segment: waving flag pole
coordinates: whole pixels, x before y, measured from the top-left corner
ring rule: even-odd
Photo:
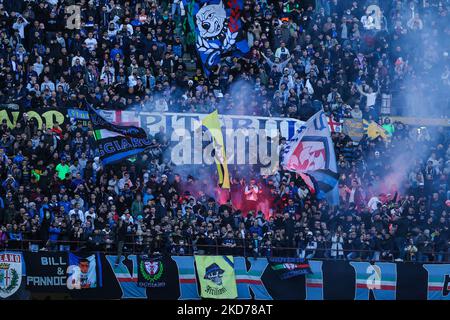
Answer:
[[[289,140],[283,154],[282,166],[286,170],[295,172],[299,174],[313,193],[315,192],[318,199],[327,199],[331,205],[339,205],[338,183],[339,176],[337,172],[336,158],[329,128],[326,117],[322,109],[309,119],[305,124],[300,127],[290,141]]]
[[[202,121],[202,126],[206,127],[211,134],[213,140],[215,157],[219,179],[219,185],[224,189],[230,189],[230,182],[227,162],[224,141],[218,116],[218,111],[216,110],[205,117]]]
[[[218,65],[224,55],[230,55],[234,57],[243,56],[249,52],[247,40],[241,31],[242,27],[241,16],[241,12],[243,8],[243,0],[223,1],[225,0],[183,0],[183,4],[187,9],[187,19],[190,29],[195,28],[195,42],[197,51],[201,59],[206,76],[209,76],[213,67]],[[189,34],[189,39],[193,36]],[[195,20],[195,27],[193,25]]]
[[[88,106],[89,119],[92,123],[94,133],[94,137],[96,141],[100,158],[105,166],[106,165],[135,155],[153,147],[151,140],[147,138],[147,135],[144,129],[136,126],[121,126],[112,123],[103,118],[92,106]]]

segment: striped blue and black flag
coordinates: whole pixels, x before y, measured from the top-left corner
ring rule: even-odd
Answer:
[[[331,204],[336,203],[339,199],[337,194],[332,193],[333,189],[335,188],[339,178],[338,174],[330,170],[324,169],[326,170],[319,170],[301,174],[301,176],[310,191],[315,194],[317,199],[321,200],[326,198]],[[337,195],[337,200],[333,198]],[[329,198],[332,197],[332,199]]]
[[[302,275],[312,274],[312,272],[308,261],[304,259],[300,258],[295,258],[273,257],[269,257],[268,260],[272,270],[276,271],[281,279],[283,280]]]
[[[104,165],[113,163],[121,160],[125,158],[131,157],[153,147],[152,141],[148,138],[145,129],[134,126],[122,126],[111,123],[102,117],[96,110],[89,106],[88,109],[90,121],[92,122],[94,137],[97,143],[98,154]]]

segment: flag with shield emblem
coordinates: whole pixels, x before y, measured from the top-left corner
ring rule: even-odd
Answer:
[[[141,287],[165,287],[166,284],[164,280],[165,274],[165,269],[162,257],[160,256],[151,256],[143,255],[138,258],[138,280],[137,284]]]
[[[332,205],[339,205],[338,181],[339,177],[337,170],[336,160],[333,143],[324,111],[320,110],[298,129],[294,136],[288,141],[282,155],[282,167],[286,170],[295,172],[307,178],[304,180],[311,192],[314,191],[318,199],[327,199],[328,203]]]
[[[18,291],[21,285],[23,273],[22,264],[23,258],[21,253],[0,253],[0,298],[4,299],[9,297]]]

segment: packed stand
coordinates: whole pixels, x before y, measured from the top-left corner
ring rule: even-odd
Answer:
[[[232,188],[244,204],[243,210],[233,209],[233,203],[219,204],[215,194],[207,194],[201,180],[193,176],[177,175],[177,168],[166,164],[162,155],[170,140],[164,131],[153,134],[154,142],[161,147],[161,157],[151,160],[145,154],[130,162],[104,167],[95,153],[93,132],[81,125],[38,127],[34,120],[23,116],[12,129],[5,120],[1,126],[0,157],[2,183],[0,225],[0,248],[40,250],[89,250],[214,254],[218,253],[254,256],[300,256],[310,258],[434,261],[449,261],[449,133],[443,128],[435,130],[409,127],[399,123],[382,122],[391,137],[389,141],[363,139],[356,145],[343,133],[333,133],[340,175],[339,188],[341,204],[337,209],[316,200],[297,176],[281,171],[272,177],[233,176]],[[430,86],[430,74],[440,73],[434,82],[440,94],[449,88],[448,44],[435,41],[449,34],[448,1],[380,1],[382,18],[374,22],[359,1],[316,1],[315,6],[305,8],[296,1],[246,1],[242,18],[251,51],[245,58],[225,58],[209,78],[204,77],[194,44],[186,35],[185,9],[176,1],[81,1],[81,29],[72,29],[62,4],[54,1],[2,1],[0,13],[0,104],[18,104],[24,111],[39,108],[86,108],[87,103],[99,109],[192,112],[206,113],[219,108],[219,113],[298,118],[304,120],[320,106],[337,121],[348,118],[380,121],[383,94],[394,92],[401,96],[408,92],[405,84],[425,78],[423,90]],[[433,49],[421,56],[412,48],[410,38],[428,37]],[[257,208],[258,197],[271,198],[273,216],[265,217]],[[403,154],[415,155],[402,163],[415,163],[404,168],[396,159]],[[398,185],[383,183],[388,176]],[[78,3],[65,0],[66,6]]]

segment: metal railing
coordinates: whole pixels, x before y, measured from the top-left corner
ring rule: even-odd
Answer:
[[[209,244],[185,243],[181,244],[160,241],[161,246],[155,246],[155,241],[150,241],[144,237],[143,241],[139,241],[135,235],[130,235],[128,240],[123,242],[122,254],[150,254],[163,253],[175,255],[220,255],[224,254],[248,257],[298,257],[322,260],[351,260],[374,261],[393,261],[401,256],[402,261],[435,263],[450,262],[450,249],[442,252],[433,250],[423,252],[419,251],[412,255],[405,251],[393,250],[356,249],[350,248],[332,248],[333,242],[327,241],[322,243],[322,247],[311,249],[303,247],[297,247],[265,245],[261,239],[257,241],[262,245],[255,246],[252,239],[232,238],[234,242],[233,246],[219,243]],[[75,252],[82,251],[92,251],[111,254],[118,254],[118,242],[114,241],[109,243],[86,240],[73,241],[65,240],[36,240],[25,239],[21,240],[9,240],[5,243],[0,243],[0,250],[25,251],[33,252],[42,251],[60,252],[69,251]],[[216,238],[222,240],[227,238]]]

